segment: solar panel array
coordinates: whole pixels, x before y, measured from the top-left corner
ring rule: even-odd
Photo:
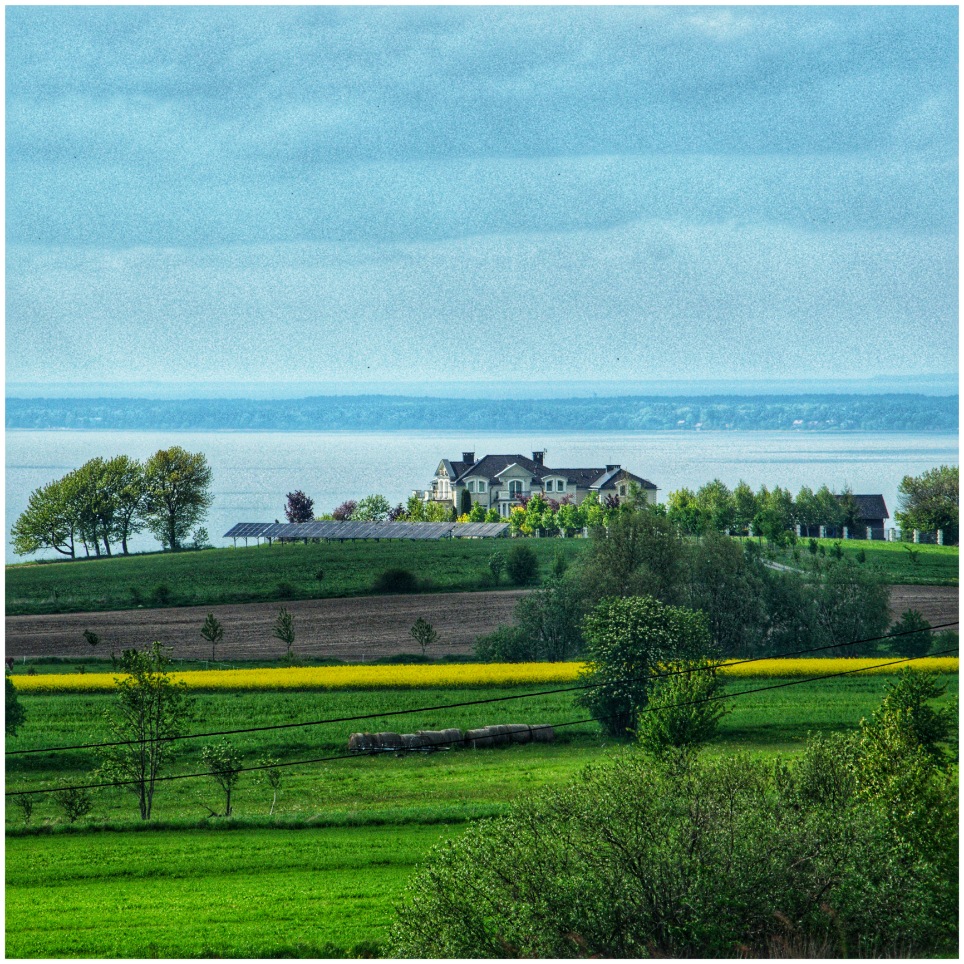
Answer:
[[[433,540],[450,537],[467,538],[490,538],[502,536],[508,529],[508,523],[451,523],[319,521],[307,523],[239,523],[226,533],[224,538],[253,537],[288,539],[316,539],[339,540],[362,539],[412,539]]]
[[[272,527],[275,523],[238,523],[229,530],[222,538],[256,537],[263,536],[266,529]]]

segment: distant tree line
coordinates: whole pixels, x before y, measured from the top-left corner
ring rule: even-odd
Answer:
[[[190,453],[177,446],[157,451],[143,463],[126,455],[91,459],[79,468],[31,492],[26,510],[18,517],[11,530],[14,552],[23,556],[47,548],[74,559],[82,547],[87,556],[111,555],[117,545],[126,556],[130,537],[146,529],[154,535],[165,549],[182,550],[194,529],[193,540],[198,548],[207,542],[207,532],[199,526],[211,504],[211,470],[203,453]]]
[[[905,394],[878,395],[690,396],[668,397],[639,396],[556,399],[440,399],[377,395],[276,400],[222,399],[152,400],[147,405],[143,399],[81,399],[7,398],[6,423],[8,428],[200,430],[235,429],[286,431],[293,430],[488,430],[556,430],[601,431],[624,430],[751,430],[956,432],[958,427],[958,397]]]

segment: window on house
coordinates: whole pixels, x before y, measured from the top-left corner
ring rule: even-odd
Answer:
[[[467,488],[468,492],[473,493],[475,492],[475,482],[471,480],[467,482]]]
[[[509,483],[509,491],[510,495],[519,495],[522,491],[522,484],[521,480],[511,480]]]
[[[564,492],[566,487],[565,480],[557,480],[556,485],[556,490],[560,492]]]
[[[482,493],[486,491],[486,482],[481,479],[478,483],[478,492]]]
[[[626,485],[620,485],[619,488],[619,495],[622,496],[626,496],[627,492],[626,489]]]

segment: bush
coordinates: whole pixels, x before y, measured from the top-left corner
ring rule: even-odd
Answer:
[[[68,787],[54,793],[54,798],[70,824],[87,815],[92,811],[92,800],[89,791],[80,787]]]
[[[909,609],[887,630],[891,634],[901,634],[889,641],[889,651],[895,654],[913,657],[924,656],[930,651],[933,642],[930,630],[930,624],[918,611]]]
[[[529,546],[522,543],[516,543],[510,549],[506,557],[505,570],[509,579],[514,585],[521,586],[531,585],[538,580],[539,562],[535,553]]]
[[[403,569],[390,569],[384,571],[377,576],[373,584],[373,591],[377,593],[402,593],[415,592],[418,588],[418,581],[416,577],[411,571]]]
[[[475,656],[482,662],[529,662],[535,659],[533,644],[518,627],[501,626],[492,633],[478,637],[474,645]]]
[[[154,589],[152,593],[152,600],[155,605],[164,606],[170,604],[172,597],[172,593],[170,587],[165,584],[159,584]]]
[[[683,760],[716,735],[719,721],[729,710],[719,698],[724,685],[714,663],[704,660],[683,662],[666,667],[666,671],[675,673],[655,679],[650,687],[646,711],[638,716],[637,737],[641,747],[658,760]]]
[[[694,759],[686,766],[664,766],[629,752],[613,762],[585,770],[571,785],[519,800],[504,817],[472,825],[456,839],[440,843],[410,884],[391,934],[388,956],[430,958],[517,958],[766,957],[805,947],[826,957],[956,955],[957,932],[957,804],[952,781],[941,771],[917,769],[902,791],[904,804],[928,805],[933,839],[928,843],[907,835],[893,816],[891,789],[868,795],[861,774],[864,762],[855,740],[812,741],[798,763],[770,762],[743,755]]]

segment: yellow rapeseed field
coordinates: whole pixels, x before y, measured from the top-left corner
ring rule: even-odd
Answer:
[[[557,663],[471,664],[309,667],[189,671],[171,674],[192,689],[217,691],[328,690],[385,688],[446,688],[494,686],[564,684],[576,681],[584,664],[579,662]],[[874,666],[887,660],[881,658],[829,659],[770,659],[721,668],[724,675],[737,677],[788,678],[828,674]],[[115,673],[91,674],[16,675],[12,678],[19,691],[26,693],[64,692],[90,693],[110,691],[114,686]],[[867,669],[867,673],[893,673],[909,665],[922,672],[957,673],[960,665],[957,657],[924,658],[911,663]]]

